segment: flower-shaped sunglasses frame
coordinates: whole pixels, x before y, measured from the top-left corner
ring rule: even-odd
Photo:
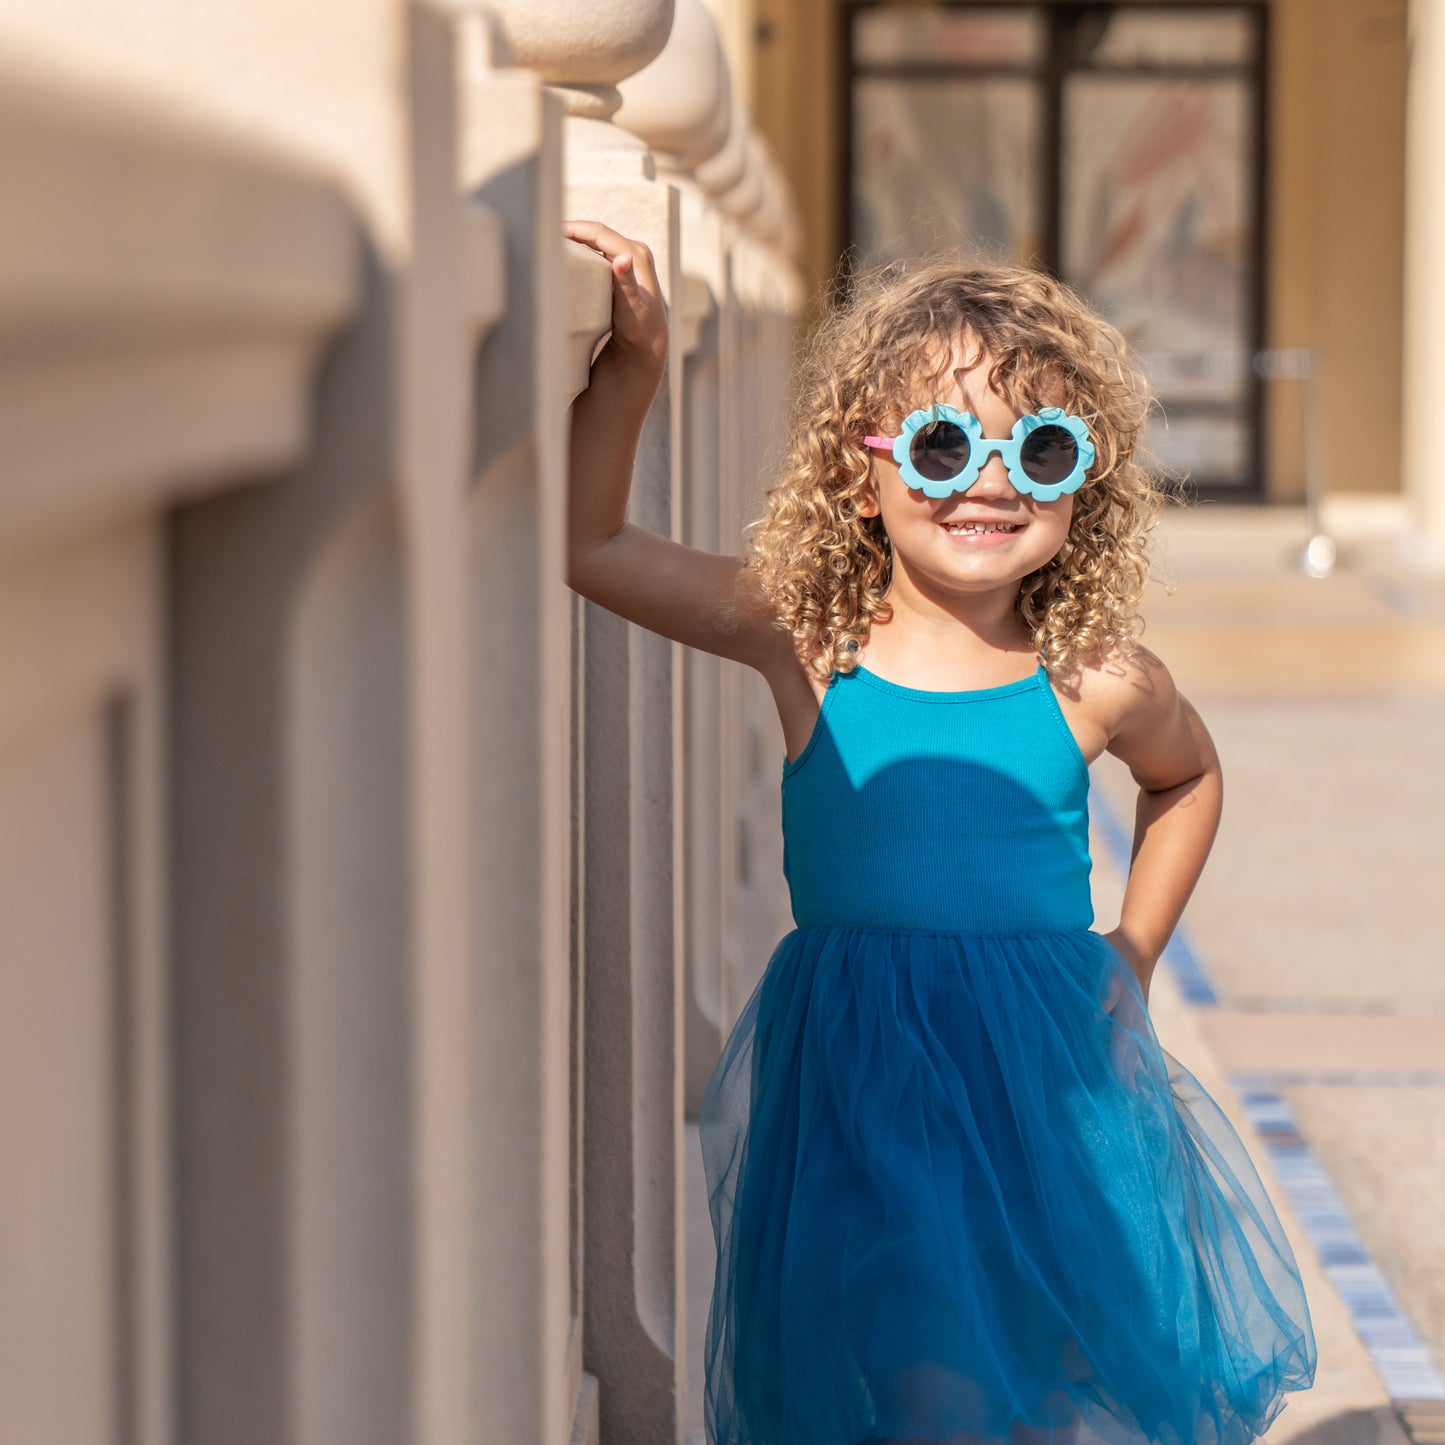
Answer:
[[[1009,438],[985,438],[978,418],[942,402],[909,414],[898,437],[864,436],[863,445],[890,450],[907,485],[937,500],[954,492],[966,492],[976,481],[989,456],[996,451],[1001,456],[1015,491],[1049,502],[1080,489],[1096,456],[1088,426],[1079,418],[1052,406],[1019,417]],[[1065,433],[1072,443],[1073,464],[1062,476],[1058,473],[1068,458],[1048,455],[1064,445],[1058,433]],[[1053,429],[1047,437],[1033,435],[1043,429]]]

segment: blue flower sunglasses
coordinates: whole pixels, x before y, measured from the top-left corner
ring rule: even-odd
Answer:
[[[984,438],[978,419],[943,402],[909,414],[898,437],[864,436],[863,445],[890,450],[907,485],[935,499],[971,489],[992,452],[999,452],[1015,490],[1046,502],[1079,490],[1096,455],[1086,423],[1057,407],[1046,407],[1018,418],[1008,439]]]

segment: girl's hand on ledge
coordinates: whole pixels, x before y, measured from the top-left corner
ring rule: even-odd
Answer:
[[[655,389],[664,369],[668,343],[667,318],[652,254],[645,244],[628,238],[598,222],[581,220],[564,222],[564,233],[570,238],[594,249],[608,261],[612,272],[612,334],[593,364],[593,380],[604,365],[624,368],[625,372]]]

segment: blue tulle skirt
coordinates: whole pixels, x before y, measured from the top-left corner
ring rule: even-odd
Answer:
[[[1309,1387],[1317,1364],[1314,1334],[1295,1258],[1243,1144],[1211,1096],[1157,1042],[1136,975],[1103,937],[1089,930],[1004,936],[862,928],[799,928],[783,937],[726,1043],[701,1105],[701,1136],[718,1257],[705,1351],[707,1432],[712,1445],[860,1445],[880,1441],[1077,1445],[1241,1445],[1256,1438],[1281,1409],[1285,1392]]]

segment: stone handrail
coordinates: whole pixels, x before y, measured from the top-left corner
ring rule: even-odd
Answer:
[[[560,230],[567,214],[606,220],[652,247],[670,311],[671,360],[638,455],[629,519],[688,545],[729,552],[758,503],[800,295],[792,203],[740,102],[717,27],[700,1],[368,0],[334,8],[328,44],[300,44],[283,10],[251,6],[212,33],[176,0],[146,0],[147,23],[115,31],[105,56],[43,11],[0,37],[0,602],[3,825],[35,871],[0,883],[0,1017],[32,1015],[10,1108],[25,1275],[0,1308],[27,1311],[21,1355],[0,1361],[0,1432],[7,1437],[222,1442],[678,1441],[691,1426],[682,1328],[682,1125],[787,914],[775,879],[777,725],[760,679],[623,622],[566,589],[567,411],[610,324],[610,270]]]

